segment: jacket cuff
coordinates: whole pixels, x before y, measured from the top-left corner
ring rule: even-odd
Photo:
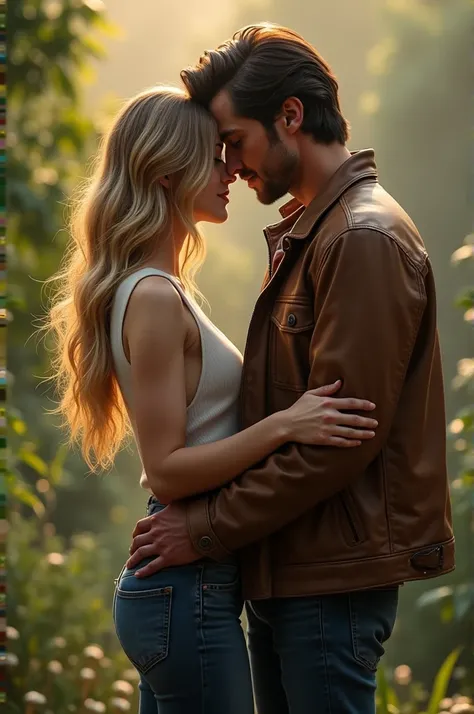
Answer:
[[[211,558],[218,561],[225,559],[231,554],[222,544],[216,535],[211,525],[209,514],[209,508],[208,499],[205,497],[188,502],[186,509],[187,527],[194,548],[202,557]]]

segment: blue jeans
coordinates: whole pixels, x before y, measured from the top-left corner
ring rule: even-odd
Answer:
[[[337,595],[276,599],[249,602],[246,607],[249,624],[249,645],[256,702],[259,714],[375,714],[376,669],[384,650],[383,645],[391,634],[395,621],[398,602],[398,588],[391,588]]]
[[[254,707],[248,655],[240,620],[243,605],[237,562],[219,563],[203,560],[189,565],[166,569],[145,579],[137,579],[134,575],[135,570],[123,569],[115,591],[113,612],[117,636],[127,656],[140,674],[140,703],[139,714],[254,714]],[[155,499],[151,499],[148,511],[149,515],[163,507]]]

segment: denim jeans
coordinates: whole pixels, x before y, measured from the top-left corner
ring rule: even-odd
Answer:
[[[123,569],[116,587],[113,610],[116,632],[123,649],[140,674],[140,703],[139,714],[254,714],[252,687],[247,649],[240,621],[243,604],[237,562],[219,563],[203,560],[189,565],[167,569],[143,579],[137,579],[133,574],[145,561],[132,570]],[[154,499],[150,499],[148,515],[163,507]]]
[[[376,669],[384,650],[383,646],[391,634],[395,622],[398,600],[398,587],[345,594],[254,601],[246,605],[249,626],[249,645],[256,702],[259,714],[375,714]]]

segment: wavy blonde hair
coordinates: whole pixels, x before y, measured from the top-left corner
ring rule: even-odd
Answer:
[[[177,217],[187,230],[187,236],[179,257],[179,277],[189,292],[197,294],[194,277],[204,258],[205,252],[203,239],[193,220],[193,200],[210,179],[214,160],[216,135],[214,121],[207,111],[191,101],[183,90],[156,86],[125,103],[102,142],[92,176],[81,188],[74,203],[70,223],[71,242],[59,271],[51,280],[56,284],[47,319],[47,331],[53,335],[52,378],[56,383],[60,401],[54,413],[61,415],[63,425],[68,429],[70,441],[79,443],[86,462],[92,470],[110,467],[125,437],[130,434],[130,424],[114,371],[109,331],[110,313],[115,292],[120,282],[147,262],[156,249],[157,241],[172,240],[172,223]],[[159,181],[169,175],[171,187],[166,190]]]

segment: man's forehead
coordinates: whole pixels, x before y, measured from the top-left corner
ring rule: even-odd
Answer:
[[[220,135],[223,140],[238,127],[238,117],[235,116],[233,104],[230,96],[227,90],[221,90],[212,100],[210,104],[210,109],[218,125]]]

